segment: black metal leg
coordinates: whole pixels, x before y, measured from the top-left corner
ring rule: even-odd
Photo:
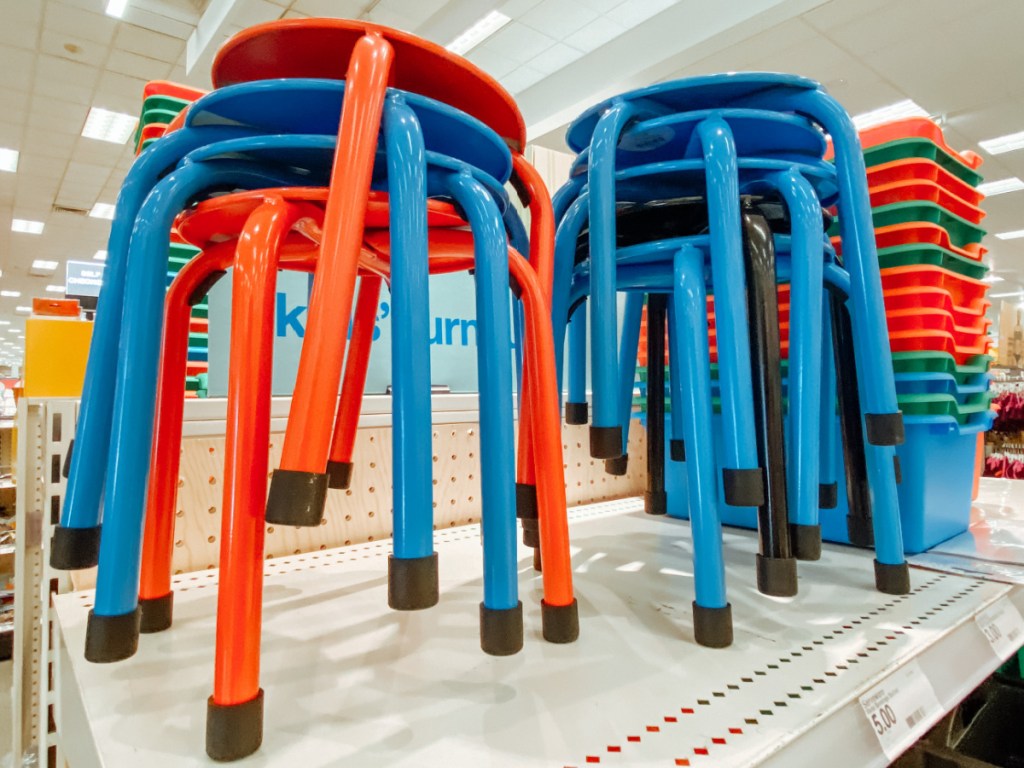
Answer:
[[[757,560],[757,587],[761,593],[778,596],[791,596],[797,593],[797,570],[789,535],[784,442],[778,304],[776,285],[774,241],[767,220],[762,216],[745,211],[743,218],[747,295],[753,377],[754,409],[759,463],[766,468],[765,501],[758,509],[758,523],[760,550]]]
[[[665,344],[667,298],[665,294],[649,294],[647,310],[647,451],[648,463],[647,490],[645,494],[645,509],[648,514],[665,514],[667,507],[665,484]]]

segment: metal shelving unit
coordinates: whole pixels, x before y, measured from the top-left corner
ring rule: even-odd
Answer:
[[[936,708],[916,715],[915,730],[924,732],[1001,663],[975,618],[996,608],[1024,610],[1024,588],[915,569],[912,594],[897,598],[874,592],[870,553],[828,545],[821,562],[801,564],[800,595],[789,600],[764,597],[753,588],[756,541],[748,531],[726,533],[728,579],[737,639],[730,649],[712,650],[694,645],[690,620],[692,585],[688,523],[643,515],[639,499],[582,506],[571,513],[582,627],[578,643],[559,647],[542,642],[539,625],[540,579],[521,550],[520,594],[526,607],[527,641],[522,654],[507,658],[486,657],[478,649],[477,606],[481,598],[479,528],[471,525],[437,533],[443,600],[430,611],[399,615],[386,609],[386,541],[268,561],[262,656],[266,711],[264,746],[247,765],[498,766],[787,766],[812,764],[827,754],[831,768],[881,766],[889,763],[861,707],[860,698],[901,670],[918,669],[935,694]],[[90,665],[81,657],[91,592],[56,596],[59,734],[63,753],[76,756],[73,766],[209,766],[203,747],[205,703],[211,680],[217,573],[209,571],[177,577],[174,627],[163,635],[143,636],[137,656],[117,666]]]

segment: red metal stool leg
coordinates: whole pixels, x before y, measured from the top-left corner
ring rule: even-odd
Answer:
[[[335,423],[329,460],[327,466],[330,489],[346,489],[350,485],[353,468],[352,458],[373,338],[382,280],[379,275],[364,275],[361,279],[350,340],[345,365],[341,396]]]
[[[349,64],[345,99],[339,127],[338,144],[332,171],[332,189],[325,212],[321,258],[314,279],[306,331],[295,384],[280,468],[274,472],[266,509],[266,522],[295,525],[319,525],[328,487],[326,470],[345,347],[339,343],[349,323],[371,178],[384,100],[393,52],[391,46],[377,34],[369,34],[356,44]]]
[[[253,211],[238,242],[234,268],[225,452],[224,484],[214,681],[213,694],[208,701],[206,736],[207,753],[216,760],[234,760],[256,751],[262,742],[263,694],[259,681],[264,531],[263,512],[267,486],[275,289],[279,246],[303,210],[276,197]]]
[[[172,621],[173,596],[171,579],[177,487],[179,472],[188,341],[191,308],[234,261],[235,241],[213,245],[186,264],[173,281],[167,293],[155,415],[154,437],[152,446],[143,543],[140,587],[141,631],[145,633],[157,632],[168,628]]]

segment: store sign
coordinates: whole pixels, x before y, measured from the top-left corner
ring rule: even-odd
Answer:
[[[65,294],[67,298],[78,298],[85,309],[94,309],[102,284],[105,265],[93,262],[67,261],[66,265]]]

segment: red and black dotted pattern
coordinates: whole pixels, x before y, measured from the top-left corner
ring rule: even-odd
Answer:
[[[868,641],[863,650],[822,672],[820,676],[794,685],[784,698],[765,703],[755,712],[747,712],[745,717],[735,717],[731,724],[724,724],[721,733],[681,750],[680,756],[674,758],[673,766],[710,765],[704,758],[712,757],[715,750],[744,737],[744,727],[752,728],[775,715],[776,710],[788,707],[790,703],[839,677],[855,665],[938,615],[970,595],[985,583],[978,581],[964,587],[961,591],[897,629]],[[733,683],[726,684],[723,690],[712,691],[710,698],[696,699],[693,705],[680,707],[678,711],[662,717],[661,723],[646,726],[637,733],[625,736],[625,742],[607,745],[604,750],[586,755],[582,764],[565,764],[563,768],[579,768],[583,765],[602,764],[603,759],[628,753],[629,747],[662,732],[678,733],[678,726],[685,727],[687,717],[728,697],[729,691],[735,691],[783,670],[784,665],[841,637],[864,623],[883,615],[912,596],[904,595],[893,598],[876,609],[854,619],[848,619],[834,629],[779,657],[777,663],[770,663]],[[914,589],[911,594],[919,593],[945,580],[947,576],[939,574]]]

